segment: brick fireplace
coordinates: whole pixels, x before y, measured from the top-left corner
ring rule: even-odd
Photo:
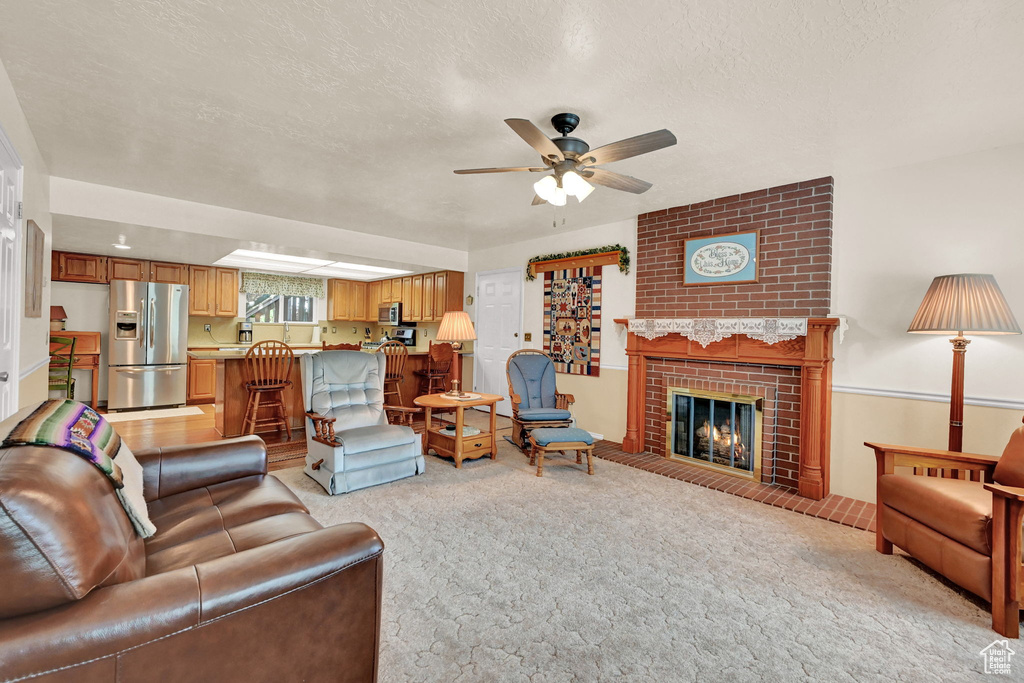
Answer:
[[[638,218],[636,319],[806,318],[806,334],[772,344],[740,334],[702,345],[676,332],[649,339],[634,333],[628,334],[629,394],[624,451],[636,453],[646,450],[667,458],[666,395],[672,387],[761,397],[764,423],[761,432],[761,481],[799,490],[800,495],[819,500],[828,494],[828,456],[830,429],[832,337],[839,321],[827,317],[830,305],[833,179],[821,178],[644,214]],[[745,284],[683,286],[683,239],[760,229],[759,281]]]

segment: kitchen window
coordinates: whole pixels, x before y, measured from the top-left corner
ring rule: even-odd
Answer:
[[[301,296],[262,294],[250,294],[246,294],[246,318],[257,323],[312,323],[316,321],[314,317],[316,298],[309,296]]]

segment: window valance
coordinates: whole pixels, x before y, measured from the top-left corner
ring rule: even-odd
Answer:
[[[259,295],[265,294],[321,298],[325,297],[324,279],[320,278],[315,278],[251,272],[242,272],[241,277],[241,283],[240,292]]]

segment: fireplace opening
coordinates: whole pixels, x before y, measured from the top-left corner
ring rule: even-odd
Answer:
[[[668,388],[668,400],[667,451],[670,458],[761,481],[761,448],[762,414],[760,397],[678,388]]]

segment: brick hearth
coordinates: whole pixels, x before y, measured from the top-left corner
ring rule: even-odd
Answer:
[[[601,441],[595,445],[594,454],[600,458],[660,475],[789,510],[859,529],[874,532],[875,526],[876,505],[839,495],[829,495],[817,501],[800,496],[782,487],[746,481],[735,477],[647,453],[626,453],[617,442]]]

